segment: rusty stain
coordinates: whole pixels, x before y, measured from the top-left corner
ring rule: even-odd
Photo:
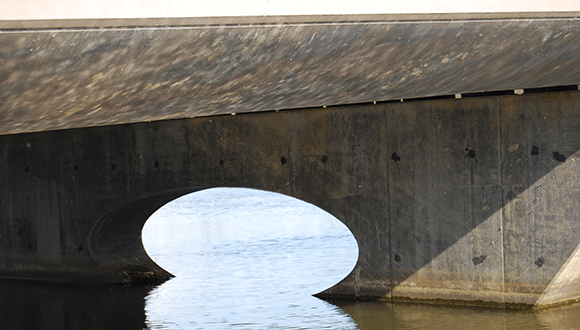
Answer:
[[[509,153],[510,152],[513,152],[517,150],[518,150],[519,146],[518,144],[514,144],[512,145],[508,148]]]

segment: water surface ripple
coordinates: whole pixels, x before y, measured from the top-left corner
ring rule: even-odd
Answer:
[[[311,296],[337,283],[351,271],[356,262],[358,251],[355,239],[345,226],[334,217],[310,204],[278,194],[246,189],[222,189],[206,190],[186,196],[163,207],[148,220],[143,231],[143,242],[153,260],[177,277],[153,290],[147,298],[145,307],[148,327],[155,329],[356,329],[355,323],[341,308]]]

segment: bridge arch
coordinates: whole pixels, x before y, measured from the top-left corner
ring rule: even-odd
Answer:
[[[192,194],[224,187],[193,187],[189,188],[174,189],[152,194],[129,200],[108,212],[97,220],[91,229],[88,239],[87,246],[92,260],[97,263],[101,268],[109,270],[109,277],[115,273],[118,278],[112,281],[124,283],[161,283],[175,276],[174,275],[155,262],[145,248],[143,237],[143,230],[146,223],[151,219],[153,214],[169,204],[182,197]],[[328,214],[337,221],[344,225],[344,222],[314,204],[286,195],[262,190],[243,188],[228,188],[235,189],[242,195],[246,195],[251,191],[263,193],[265,198],[270,194],[285,196],[283,200],[294,205],[307,206],[312,206],[322,213],[323,212]],[[359,253],[359,245],[351,230],[344,226],[356,241],[357,262]],[[349,269],[350,274],[355,269]]]
[[[172,275],[160,267],[151,260],[145,251],[141,239],[141,231],[148,218],[161,207],[175,199],[192,192],[201,190],[205,188],[184,188],[169,190],[132,199],[125,202],[106,213],[96,221],[90,230],[87,241],[89,254],[93,262],[106,269],[116,269],[116,272],[110,272],[111,276],[119,277],[113,282],[162,282],[172,277]]]

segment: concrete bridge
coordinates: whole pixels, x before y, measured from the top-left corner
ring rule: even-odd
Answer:
[[[345,223],[357,239],[360,255],[354,270],[342,282],[318,295],[328,298],[375,298],[500,306],[541,307],[580,299],[580,91],[580,25],[575,13],[532,13],[516,15],[497,14],[328,16],[199,19],[0,21],[0,277],[114,283],[160,282],[171,276],[147,257],[141,242],[141,228],[149,216],[164,204],[184,194],[211,187],[248,187],[279,192],[317,205]]]

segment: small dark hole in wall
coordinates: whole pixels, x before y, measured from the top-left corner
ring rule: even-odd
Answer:
[[[111,167],[111,170],[115,170],[116,169],[116,165],[114,163]]]
[[[154,167],[157,168],[158,168],[160,164],[159,165],[159,161],[155,161],[154,163]]]
[[[483,263],[486,258],[486,255],[482,255],[478,257],[474,257],[472,260],[473,264],[476,265]]]
[[[542,267],[545,262],[544,258],[542,257],[541,257],[537,259],[534,263],[536,266],[541,267]]]
[[[283,166],[287,161],[287,159],[285,157],[281,157],[280,160],[280,162]]]
[[[324,155],[321,157],[321,162],[324,163],[326,163],[328,160],[328,156]]]
[[[539,148],[536,146],[532,146],[531,152],[531,156],[532,155],[536,156],[539,155]]]
[[[393,154],[392,152],[391,159],[394,160],[396,162],[400,161],[402,159],[397,155],[398,154],[394,152]]]
[[[78,171],[79,167],[79,165],[75,165],[74,168],[75,171]]]
[[[224,166],[224,161],[225,160],[221,159],[219,161],[220,166]]]
[[[465,149],[466,153],[467,151],[466,157],[473,158],[477,157],[476,156],[476,154],[475,150],[471,149]]]
[[[396,254],[395,256],[394,254],[394,259],[396,262],[400,262],[401,261],[401,257],[400,256]]]
[[[84,247],[84,246],[82,243],[80,246],[79,244],[78,250],[77,248],[78,252],[82,252],[82,251]]]
[[[553,152],[553,159],[560,162],[564,162],[566,161],[566,157],[558,152]]]

